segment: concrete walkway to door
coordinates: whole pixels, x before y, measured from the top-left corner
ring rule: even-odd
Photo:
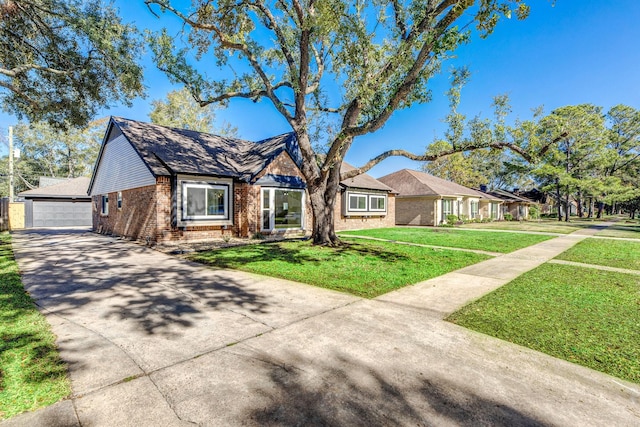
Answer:
[[[593,425],[637,426],[640,422],[640,386],[633,384],[444,322],[440,318],[460,305],[549,259],[586,236],[574,234],[553,239],[368,301],[306,285],[232,271],[213,270],[130,243],[82,231],[33,231],[14,234],[14,247],[26,287],[51,322],[63,358],[68,364],[74,393],[70,399],[44,409],[5,421],[2,426],[65,425],[99,426],[268,425],[495,425],[502,426]]]

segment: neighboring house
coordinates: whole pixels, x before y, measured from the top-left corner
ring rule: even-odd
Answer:
[[[340,202],[335,204],[334,220],[335,231],[355,229],[387,227],[395,226],[396,207],[394,190],[387,185],[367,174],[363,174],[340,182]],[[344,161],[341,168],[342,173],[351,171],[355,168]]]
[[[502,215],[509,214],[516,220],[524,220],[529,218],[529,210],[530,206],[538,204],[536,202],[525,197],[513,193],[506,190],[495,189],[487,193],[503,200],[502,211]]]
[[[21,192],[17,195],[25,199],[25,228],[41,227],[92,226],[92,216],[91,199],[87,194],[90,178],[86,177],[80,177],[65,180],[55,179],[41,179],[42,187]]]
[[[427,173],[406,169],[379,178],[379,180],[396,191],[396,224],[403,225],[439,225],[445,223],[447,215],[455,215],[460,218],[477,219],[491,218],[500,220],[500,206],[502,202],[499,198],[434,176]]]
[[[111,117],[96,164],[89,189],[93,202],[93,228],[97,232],[122,236],[145,241],[163,242],[179,240],[200,240],[225,236],[250,237],[258,233],[309,233],[312,228],[312,217],[304,178],[300,170],[302,160],[294,134],[285,134],[257,142],[217,136],[189,130],[172,128],[120,118]],[[387,196],[384,202],[378,201],[379,212],[361,211],[363,222],[370,226],[375,222],[370,217],[386,217],[394,212]],[[376,187],[368,189],[370,194],[383,194],[383,190]],[[356,221],[340,222],[347,228]],[[386,222],[378,221],[380,227]]]

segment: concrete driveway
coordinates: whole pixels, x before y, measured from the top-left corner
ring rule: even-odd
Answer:
[[[207,425],[497,425],[501,426],[584,425],[638,426],[640,422],[640,388],[636,385],[447,323],[417,299],[429,293],[418,292],[425,283],[377,300],[366,300],[305,285],[238,272],[213,270],[138,245],[80,230],[16,232],[13,244],[26,287],[45,313],[58,338],[61,355],[68,364],[73,388],[72,398],[45,409],[8,420],[1,425],[160,426]]]

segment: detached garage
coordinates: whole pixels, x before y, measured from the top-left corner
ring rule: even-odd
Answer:
[[[79,177],[35,189],[22,192],[17,195],[25,199],[25,227],[29,228],[50,227],[61,227],[84,226],[90,227],[92,223],[92,210],[91,199],[87,194],[90,177]]]

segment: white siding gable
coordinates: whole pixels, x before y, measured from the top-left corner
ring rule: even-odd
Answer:
[[[131,145],[123,135],[119,136],[106,142],[99,164],[96,170],[91,196],[151,185],[155,185],[156,179]]]

